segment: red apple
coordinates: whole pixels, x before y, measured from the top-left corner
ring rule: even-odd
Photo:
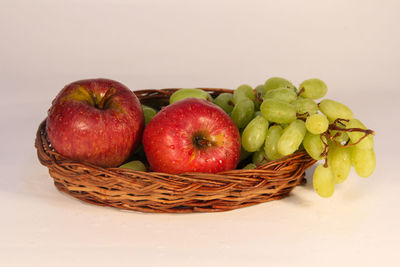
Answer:
[[[210,102],[196,98],[187,98],[165,107],[149,122],[144,131],[142,140],[145,153],[151,168],[154,171],[175,174],[186,172],[205,172],[214,173],[234,169],[239,162],[241,146],[240,141],[240,135],[238,129],[232,120],[221,108]]]
[[[56,151],[65,156],[75,160],[88,162],[103,167],[115,167],[124,162],[139,145],[144,125],[144,120],[140,102],[134,93],[121,83],[106,79],[88,79],[74,82],[65,86],[53,101],[48,113],[46,128],[50,143]]]

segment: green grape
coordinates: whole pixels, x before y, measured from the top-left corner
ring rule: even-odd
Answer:
[[[236,125],[239,129],[243,128],[250,122],[253,117],[254,111],[254,102],[247,98],[241,101],[235,105],[232,111],[231,116],[232,119]]]
[[[317,99],[321,98],[325,96],[327,92],[327,86],[322,80],[318,79],[309,79],[302,82],[299,87],[300,96],[312,99]]]
[[[233,103],[233,94],[229,93],[221,93],[213,100],[214,104],[218,105],[220,107],[227,113],[228,113],[232,112],[234,104]]]
[[[258,165],[260,165],[266,163],[264,150],[262,149],[260,149],[260,150],[253,153],[252,158],[252,163]]]
[[[333,100],[327,99],[325,99],[320,102],[318,106],[321,112],[326,115],[331,122],[332,122],[339,118],[342,119],[353,119],[354,116],[352,111],[345,105],[339,102]]]
[[[273,78],[269,78],[264,84],[264,92],[266,92],[270,90],[279,88],[283,87],[288,88],[292,88],[295,92],[295,86],[289,81],[283,78],[279,77],[271,77]]]
[[[296,120],[296,111],[294,106],[286,102],[274,99],[265,99],[261,105],[260,109],[263,115],[268,121],[282,124],[286,123],[290,123],[295,120]]]
[[[248,123],[243,132],[241,140],[242,141],[242,145],[244,149],[250,152],[254,152],[260,149],[263,145],[265,141],[265,137],[267,133],[268,127],[268,122],[265,118],[261,116],[257,116]]]
[[[256,164],[252,163],[247,164],[244,168],[243,166],[243,169],[256,169],[257,168]]]
[[[205,91],[200,89],[194,88],[183,88],[178,90],[171,95],[169,100],[171,104],[183,99],[188,98],[198,98],[211,101],[212,99],[211,95]]]
[[[252,156],[252,153],[247,151],[242,147],[244,146],[241,146],[241,148],[240,161],[247,159],[251,154]]]
[[[156,115],[157,111],[154,109],[148,106],[144,105],[142,105],[142,108],[145,121],[145,125],[147,125],[152,118]]]
[[[135,160],[136,161],[131,161],[124,164],[119,167],[120,168],[126,168],[138,171],[143,171],[143,172],[147,171],[146,167],[145,166],[141,161]]]
[[[260,84],[262,85],[259,85],[256,87],[255,88],[256,93],[258,97],[262,98],[264,96],[264,92],[265,88],[264,84]]]
[[[369,135],[365,138],[359,143],[356,146],[363,149],[372,149],[373,147],[373,135]],[[367,129],[365,125],[360,121],[357,119],[352,119],[347,123],[346,128],[354,128]],[[352,143],[355,143],[359,141],[365,134],[366,133],[354,131],[356,132],[349,132],[347,133]]]
[[[262,116],[262,115],[261,111],[256,111],[255,113],[254,111],[253,118],[254,118],[258,116]]]
[[[251,86],[244,84],[245,85],[240,85],[235,91],[234,89],[233,98],[233,103],[236,104],[242,100],[246,98],[248,98],[253,101],[255,100],[255,94],[253,89]]]
[[[351,168],[351,147],[342,147],[338,146],[333,143],[330,143],[329,145],[328,160],[328,164],[332,171],[335,183],[337,184],[341,183],[345,181],[349,175]]]
[[[264,146],[264,150],[266,157],[270,160],[275,160],[282,157],[282,155],[278,152],[277,147],[278,141],[282,134],[282,127],[278,125],[274,125],[272,126],[271,126],[267,132],[267,133]]]
[[[307,132],[304,137],[304,139],[302,143],[304,148],[309,155],[316,160],[320,160],[324,158],[321,155],[325,149],[325,145],[321,138],[321,135],[317,134],[313,134],[307,131]],[[325,137],[322,137],[325,142],[327,141]]]
[[[278,151],[281,155],[285,156],[294,153],[299,147],[302,142],[304,137],[306,133],[306,128],[304,122],[300,120],[296,120],[289,124],[290,125],[284,129],[280,138],[277,145]]]
[[[321,134],[327,131],[329,126],[329,122],[326,116],[325,116],[321,114],[314,114],[306,118],[306,120],[305,125],[308,131],[314,134]]]
[[[297,99],[297,94],[290,88],[279,88],[275,89],[269,90],[264,94],[264,99],[270,98],[279,100],[290,103]]]
[[[296,109],[296,112],[299,114],[304,114],[308,113],[308,115],[312,115],[317,113],[318,111],[318,107],[315,101],[311,99],[307,98],[299,97],[294,101],[292,103]]]
[[[334,137],[334,140],[339,143],[342,144],[346,143],[349,139],[349,137],[347,133],[342,131],[338,131],[333,130],[329,131],[329,132],[332,137]]]
[[[361,177],[367,177],[371,175],[375,169],[376,165],[376,156],[373,148],[368,149],[364,149],[359,147],[356,146],[352,147],[351,156],[351,160],[352,164],[355,169],[356,173]]]
[[[335,188],[335,184],[333,175],[331,170],[330,167],[325,167],[322,165],[318,165],[315,170],[313,176],[313,186],[316,192],[322,197],[327,198],[333,195]]]

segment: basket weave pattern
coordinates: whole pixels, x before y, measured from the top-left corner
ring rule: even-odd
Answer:
[[[35,144],[39,161],[49,169],[50,176],[54,179],[55,186],[61,191],[81,200],[94,204],[144,212],[157,212],[180,213],[226,211],[257,204],[286,197],[294,187],[305,182],[304,173],[307,168],[316,162],[305,152],[301,151],[278,160],[272,161],[251,170],[234,170],[222,172],[216,174],[204,173],[187,173],[175,175],[153,172],[143,172],[119,168],[104,168],[71,160],[62,156],[53,149],[47,137],[45,129],[46,119],[38,127]],[[134,91],[143,104],[167,105],[169,96],[178,89],[163,89],[161,90],[146,90]],[[223,92],[233,92],[227,89],[212,89],[202,88],[215,96]]]

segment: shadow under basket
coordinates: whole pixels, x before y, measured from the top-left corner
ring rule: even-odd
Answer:
[[[187,173],[176,175],[154,172],[144,172],[118,168],[104,168],[85,163],[74,161],[62,156],[53,149],[46,134],[46,120],[44,120],[38,128],[35,144],[39,161],[49,169],[50,176],[54,179],[55,186],[61,191],[81,200],[93,204],[143,212],[176,213],[207,212],[228,211],[286,197],[298,185],[305,183],[305,170],[316,162],[304,151],[300,151],[288,156],[262,165],[250,170],[240,169],[215,173]],[[176,89],[146,90],[134,91],[141,103],[155,107],[160,107],[168,104],[169,97]],[[214,97],[221,93],[233,93],[230,89],[202,88],[210,93]]]

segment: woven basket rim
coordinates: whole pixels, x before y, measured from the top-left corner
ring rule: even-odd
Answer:
[[[304,151],[300,151],[277,160],[268,162],[253,169],[247,170],[239,169],[215,173],[184,173],[176,175],[156,172],[144,172],[121,168],[105,168],[86,163],[70,160],[53,150],[45,132],[46,118],[40,124],[37,131],[35,142],[38,158],[42,165],[47,167],[57,189],[86,202],[99,205],[146,212],[157,212],[180,213],[226,211],[286,197],[294,187],[305,182],[304,177],[304,171],[316,162]],[[180,88],[168,88],[166,89],[147,89],[134,91],[140,100],[157,98],[164,99]],[[233,92],[229,89],[217,88],[201,88],[215,95],[225,92]]]

